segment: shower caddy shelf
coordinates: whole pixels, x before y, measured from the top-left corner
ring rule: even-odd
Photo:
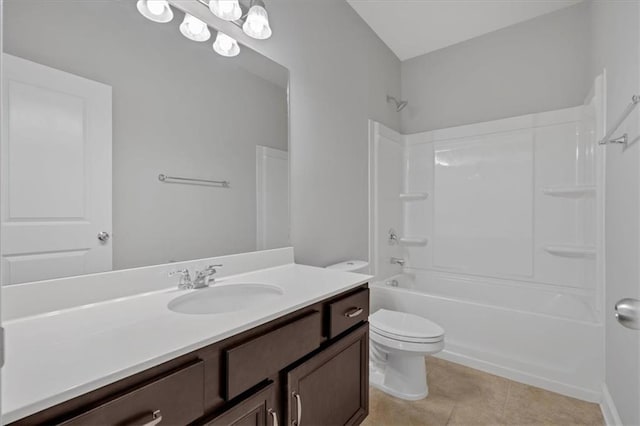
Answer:
[[[595,247],[591,246],[582,246],[560,245],[549,245],[543,247],[543,250],[552,255],[561,257],[574,258],[592,258],[596,256],[596,251]]]
[[[424,200],[428,198],[428,193],[418,192],[412,192],[408,193],[401,193],[399,196],[400,199],[404,201],[413,201]]]
[[[419,238],[399,237],[396,233],[392,227],[388,233],[389,236],[388,241],[390,245],[397,244],[404,246],[426,246],[428,242],[428,238]]]
[[[426,246],[428,242],[428,238],[399,238],[398,242],[399,242],[400,245],[407,246]]]
[[[572,198],[576,198],[593,197],[596,193],[596,189],[595,185],[570,185],[566,186],[550,186],[542,188],[542,192],[546,195],[558,197]]]

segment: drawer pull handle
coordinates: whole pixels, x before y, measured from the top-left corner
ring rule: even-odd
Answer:
[[[272,416],[273,422],[273,426],[278,426],[278,419],[276,411],[270,408],[269,410],[268,408],[268,413]]]
[[[296,400],[297,406],[297,421],[294,421],[293,424],[295,426],[301,426],[302,410],[302,403],[301,396],[297,392],[293,392],[292,395]]]
[[[349,318],[353,318],[358,316],[364,312],[364,309],[362,308],[355,308],[345,313],[345,317]]]
[[[163,419],[162,415],[160,411],[161,410],[157,410],[152,413],[152,417],[151,421],[132,424],[131,426],[155,426],[159,424]]]

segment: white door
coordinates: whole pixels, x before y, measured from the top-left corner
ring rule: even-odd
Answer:
[[[257,203],[257,250],[285,247],[290,245],[289,230],[289,171],[288,152],[263,146],[256,146]]]
[[[112,122],[111,87],[97,82],[3,53],[2,101],[1,188],[1,235],[2,284],[6,285],[111,270],[112,257],[111,240],[101,241],[97,235],[102,232],[111,233],[111,194]]]

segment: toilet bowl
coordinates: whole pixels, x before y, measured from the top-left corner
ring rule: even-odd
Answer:
[[[370,325],[370,384],[375,387],[395,397],[407,400],[417,400],[425,398],[428,394],[428,390],[425,361],[425,356],[439,352],[444,349],[444,331],[439,325],[420,316],[384,309],[380,309],[369,317]]]

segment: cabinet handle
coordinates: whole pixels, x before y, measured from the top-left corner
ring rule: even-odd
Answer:
[[[353,309],[345,313],[345,317],[349,318],[353,318],[358,316],[364,312],[363,308],[353,308]]]
[[[301,396],[297,392],[293,392],[292,395],[296,400],[297,406],[297,421],[293,422],[294,426],[301,426],[302,410],[302,403]]]
[[[269,410],[268,408],[268,413],[272,416],[273,422],[273,426],[278,426],[278,419],[276,411],[270,408]]]
[[[163,419],[162,415],[160,411],[161,410],[157,410],[152,413],[152,418],[149,422],[144,421],[139,423],[137,422],[130,425],[131,426],[155,426],[159,424]]]

